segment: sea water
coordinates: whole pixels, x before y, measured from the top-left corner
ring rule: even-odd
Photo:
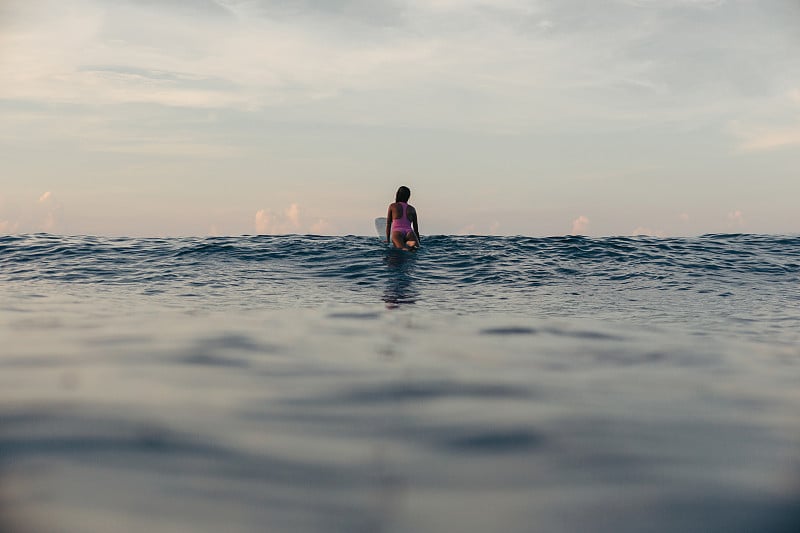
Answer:
[[[376,238],[299,236],[145,239],[27,235],[0,237],[0,531],[45,532],[624,532],[800,532],[800,236],[710,235],[692,238],[477,237],[432,236],[414,253],[386,249]]]

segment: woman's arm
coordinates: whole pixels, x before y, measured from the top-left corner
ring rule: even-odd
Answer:
[[[412,223],[412,227],[417,237],[417,243],[419,244],[421,241],[419,230],[417,215],[416,211],[414,210],[411,221]]]

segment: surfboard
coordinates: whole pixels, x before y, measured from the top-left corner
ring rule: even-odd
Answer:
[[[375,219],[375,227],[377,234],[381,241],[388,245],[392,244],[386,241],[386,229],[387,217],[379,217]]]

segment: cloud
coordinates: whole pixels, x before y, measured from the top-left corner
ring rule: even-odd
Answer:
[[[311,225],[309,233],[315,235],[330,235],[336,233],[336,229],[334,225],[324,219],[319,219]]]
[[[646,227],[639,226],[631,232],[631,236],[643,236],[664,237],[666,233],[662,230],[654,230],[650,228]]]
[[[791,146],[800,146],[800,125],[796,127],[768,130],[762,130],[742,143],[741,147],[747,151],[760,151],[771,150]]]
[[[457,233],[459,235],[473,235],[477,234],[477,229],[475,224],[469,224],[459,229]]]
[[[299,215],[299,207],[297,203],[292,203],[284,212],[287,221],[291,226],[295,228],[299,228],[300,224]]]
[[[36,197],[31,198],[27,195],[24,201],[17,200],[13,197],[9,198],[0,197],[0,234],[30,233],[35,232],[64,233],[64,207],[62,203],[52,191],[47,191]]]
[[[55,212],[51,211],[46,214],[44,220],[42,221],[40,226],[41,230],[47,233],[55,233],[59,226],[59,221]]]
[[[319,2],[310,0],[278,1],[155,2],[80,0],[70,2],[40,0],[15,4],[15,10],[28,13],[3,28],[0,97],[25,101],[100,104],[146,103],[172,107],[254,109],[330,100],[351,95],[362,107],[390,97],[394,105],[374,105],[375,114],[347,113],[349,120],[431,121],[463,124],[490,124],[514,131],[537,119],[559,124],[579,114],[590,120],[639,120],[659,109],[668,114],[697,94],[701,85],[731,84],[785,74],[792,60],[778,61],[775,53],[754,72],[749,72],[769,47],[756,42],[747,48],[736,29],[752,25],[753,8],[717,9],[724,29],[713,33],[693,17],[723,3],[716,0],[685,0],[673,3],[642,1],[588,3],[575,0],[436,0]],[[682,111],[687,117],[706,110],[709,105],[695,105]],[[771,17],[757,19],[779,39],[785,34],[770,27]],[[685,90],[689,79],[693,91]]]
[[[255,213],[255,230],[257,234],[273,234],[278,232],[275,230],[273,221],[274,217],[270,211],[261,209]]]
[[[729,132],[740,139],[738,150],[745,152],[758,152],[769,151],[787,147],[800,146],[800,96],[800,90],[794,90],[772,101],[771,112],[756,119],[743,120],[733,120],[728,123]]]
[[[19,224],[17,221],[13,221],[7,218],[10,214],[6,212],[6,201],[4,196],[0,194],[0,218],[0,234],[4,235],[17,233],[19,229]]]
[[[19,228],[19,222],[12,222],[8,220],[0,220],[0,234],[14,234],[18,232]]]
[[[590,221],[586,216],[582,215],[572,221],[572,226],[571,235],[586,235],[589,227]]]
[[[169,2],[158,4],[120,1],[112,3],[85,0],[66,6],[61,2],[43,0],[28,8],[28,16],[6,30],[1,43],[5,51],[0,61],[0,73],[5,81],[0,88],[0,97],[30,101],[94,105],[136,103],[155,104],[172,107],[253,109],[332,97],[345,90],[391,82],[396,71],[411,72],[430,50],[410,37],[398,42],[374,36],[368,46],[349,37],[331,35],[331,29],[320,23],[309,9],[285,19],[267,16],[251,3],[226,3],[230,16],[200,16],[191,12],[191,24],[186,23],[188,13]]]
[[[690,216],[689,214],[684,212],[685,213],[681,213],[678,215],[678,219],[682,222],[686,223],[690,221]]]
[[[744,214],[740,210],[736,210],[729,213],[727,217],[728,219],[728,224],[729,228],[742,228],[745,224]]]
[[[554,28],[555,24],[551,20],[545,19],[540,21],[537,25],[540,29],[545,30],[549,30],[553,28]]]
[[[723,6],[727,0],[671,0],[672,3],[679,6],[684,6],[706,8],[713,8]],[[663,3],[663,0],[624,0],[631,4],[646,7],[656,7],[659,3]]]
[[[196,158],[224,158],[241,156],[244,150],[241,148],[220,143],[214,144],[193,141],[189,136],[178,137],[168,134],[164,134],[160,137],[152,136],[136,136],[115,134],[111,137],[101,131],[93,135],[87,132],[82,135],[87,142],[83,145],[86,151],[105,153],[136,154],[182,156]]]
[[[187,157],[231,157],[247,151],[237,136],[205,135],[202,127],[176,133],[176,116],[219,111],[227,126],[238,120],[223,111],[253,113],[273,123],[317,123],[426,128],[500,134],[550,130],[553,139],[579,131],[589,133],[641,125],[729,119],[732,110],[755,105],[783,79],[800,75],[791,55],[772,52],[789,48],[795,29],[770,23],[790,18],[747,5],[733,7],[714,0],[586,2],[582,0],[292,0],[162,0],[73,0],[11,2],[15,13],[0,31],[0,100],[23,103],[19,109],[35,109],[40,126],[22,118],[7,120],[0,109],[0,136],[18,140],[21,128],[41,142],[42,135],[81,140],[82,150]],[[65,108],[97,120],[90,128],[63,126]],[[158,122],[163,127],[147,127],[140,119],[141,111],[174,114]],[[790,133],[768,143],[795,144],[797,136]],[[741,30],[758,39],[743,39]]]
[[[138,158],[125,153],[180,156],[186,170],[176,180],[236,167],[239,184],[268,164],[278,177],[225,190],[222,200],[239,206],[243,189],[286,187],[280,175],[294,174],[314,185],[347,175],[346,184],[367,183],[377,167],[405,176],[421,167],[461,177],[469,187],[480,169],[507,167],[511,172],[495,173],[497,200],[519,209],[526,192],[522,175],[531,165],[517,141],[500,145],[487,137],[497,133],[522,133],[540,146],[535,169],[554,176],[541,178],[554,200],[549,233],[565,232],[574,215],[557,200],[573,192],[573,175],[589,171],[623,177],[642,164],[669,172],[674,162],[659,160],[665,141],[688,166],[686,175],[704,175],[699,197],[729,176],[737,161],[718,157],[718,125],[738,117],[743,134],[723,140],[748,152],[799,146],[800,63],[790,52],[797,47],[796,19],[786,15],[797,0],[785,0],[763,7],[759,2],[699,0],[617,0],[606,2],[563,0],[72,0],[1,1],[0,25],[0,145],[8,140],[9,149],[47,145],[60,152],[91,151],[114,152],[110,157],[90,157],[91,168],[64,170],[104,177],[102,193],[128,188],[144,192],[159,175],[169,175],[177,162],[161,157]],[[310,231],[318,218],[301,211],[286,215],[285,204],[252,206],[241,223],[268,232]],[[593,224],[579,223],[572,232],[605,234],[612,221],[605,214],[620,205],[635,205],[649,184],[638,187],[597,187]],[[425,148],[399,160],[407,145],[396,141],[410,131],[425,132]],[[612,231],[624,232],[651,218],[631,218],[620,208]],[[765,178],[776,184],[789,162],[764,160]],[[34,168],[14,158],[21,170],[15,190],[37,182]],[[716,196],[703,208],[723,221],[730,206]],[[211,157],[241,157],[226,168],[193,160]],[[302,206],[318,205],[321,187],[307,187]],[[522,216],[513,228],[504,222],[503,232],[531,231]],[[662,205],[685,205],[676,186]],[[484,232],[498,214],[490,213],[476,224]],[[796,186],[789,182],[781,184],[782,197],[790,197]],[[480,132],[480,137],[463,137],[444,130]],[[34,226],[34,215],[21,215],[26,230]],[[695,152],[700,136],[712,149]],[[16,213],[3,213],[0,219],[17,220]],[[785,101],[778,109],[772,105],[779,95]],[[451,188],[451,177],[435,188]],[[345,230],[351,224],[332,214]],[[620,146],[637,146],[632,155]],[[351,124],[371,127],[343,130]],[[261,218],[249,218],[262,206]]]
[[[257,234],[269,234],[273,235],[282,234],[289,234],[320,233],[324,229],[330,227],[326,221],[319,219],[309,226],[306,226],[303,220],[300,207],[297,203],[293,203],[280,212],[274,212],[270,209],[261,209],[256,212],[254,222],[255,230]]]
[[[54,194],[50,191],[47,191],[38,198],[38,209],[40,218],[35,230],[47,233],[57,233],[63,231],[63,205],[56,199]]]
[[[744,126],[737,122],[731,124],[730,128],[733,133],[740,138],[740,142],[738,146],[739,150],[745,152],[758,152],[769,151],[792,146],[800,146],[800,124],[791,126],[780,127],[776,126]]]
[[[480,220],[479,223],[471,223],[459,228],[456,232],[457,235],[497,235],[502,225],[499,221],[495,220],[490,221],[488,220]]]

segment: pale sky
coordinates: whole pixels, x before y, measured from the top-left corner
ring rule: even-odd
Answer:
[[[0,234],[39,232],[129,236],[228,235],[263,233],[373,234],[373,218],[383,216],[399,185],[409,185],[423,234],[565,235],[693,235],[716,232],[800,233],[800,0],[0,0]]]

